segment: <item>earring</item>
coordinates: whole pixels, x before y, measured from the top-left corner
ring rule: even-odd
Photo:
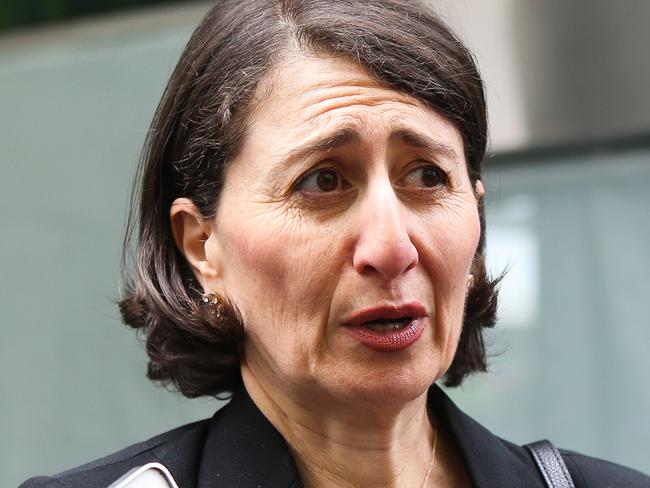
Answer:
[[[202,297],[203,302],[207,304],[214,305],[218,305],[219,303],[219,298],[217,294],[212,292],[208,292],[203,294]]]
[[[214,315],[217,319],[222,320],[224,315],[224,305],[220,302],[219,297],[216,293],[212,292],[207,292],[202,295],[202,300],[205,304],[210,306],[209,309],[210,313]]]
[[[468,278],[467,284],[467,288],[470,289],[474,284],[475,279],[473,274],[470,274]]]

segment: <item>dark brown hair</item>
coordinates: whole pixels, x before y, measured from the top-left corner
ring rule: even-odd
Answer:
[[[363,66],[385,85],[421,100],[453,122],[463,137],[468,172],[473,185],[479,178],[486,148],[487,124],[483,85],[470,52],[422,2],[395,0],[220,0],[207,14],[192,35],[169,82],[156,113],[144,147],[134,191],[124,248],[125,293],[119,304],[124,322],[142,333],[149,358],[147,377],[178,389],[188,398],[229,392],[241,381],[239,368],[245,334],[235,306],[223,302],[218,308],[202,303],[200,287],[173,240],[169,218],[170,205],[176,197],[189,197],[206,219],[214,216],[227,167],[242,145],[253,94],[261,80],[292,45],[311,53],[349,58]],[[446,385],[458,386],[469,373],[487,369],[482,330],[495,324],[497,285],[486,276],[483,258],[485,224],[483,208],[479,201],[482,235],[474,262],[475,283],[469,293],[458,350],[446,375]],[[134,262],[129,261],[132,238],[137,231]]]

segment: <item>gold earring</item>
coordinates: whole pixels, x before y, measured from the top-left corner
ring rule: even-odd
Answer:
[[[210,313],[216,316],[216,318],[222,320],[224,315],[224,305],[220,302],[219,297],[216,293],[212,292],[207,292],[202,295],[202,300],[205,304],[210,306]]]
[[[203,302],[207,304],[214,305],[218,305],[219,303],[219,298],[217,294],[212,292],[208,292],[203,294],[202,297]]]
[[[473,274],[470,274],[468,278],[467,284],[467,288],[470,289],[474,285],[474,281],[475,279]]]

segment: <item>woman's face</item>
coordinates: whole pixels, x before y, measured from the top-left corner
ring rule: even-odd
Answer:
[[[311,398],[379,402],[406,401],[421,395],[433,381],[443,375],[453,358],[461,329],[468,276],[480,233],[477,201],[467,173],[461,136],[453,124],[417,100],[380,85],[359,66],[343,59],[296,56],[283,62],[261,88],[242,150],[228,170],[210,242],[217,277],[205,287],[229,297],[241,310],[247,334],[244,367],[262,384],[294,395],[304,393]]]

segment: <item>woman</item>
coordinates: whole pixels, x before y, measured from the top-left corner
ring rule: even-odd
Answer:
[[[125,321],[146,335],[150,379],[175,386],[188,397],[234,393],[231,403],[209,420],[185,426],[58,476],[29,480],[23,487],[105,487],[136,467],[160,462],[180,487],[446,487],[545,486],[544,478],[528,450],[497,438],[459,411],[434,383],[443,378],[448,386],[458,386],[468,374],[486,369],[482,329],[495,323],[496,283],[484,271],[481,163],[485,152],[487,127],[483,87],[470,53],[423,4],[393,0],[250,0],[246,2],[220,0],[195,31],[172,77],[156,115],[144,153],[141,176],[136,271],[120,307]],[[576,486],[650,486],[650,478],[631,470],[563,450],[564,459]]]

